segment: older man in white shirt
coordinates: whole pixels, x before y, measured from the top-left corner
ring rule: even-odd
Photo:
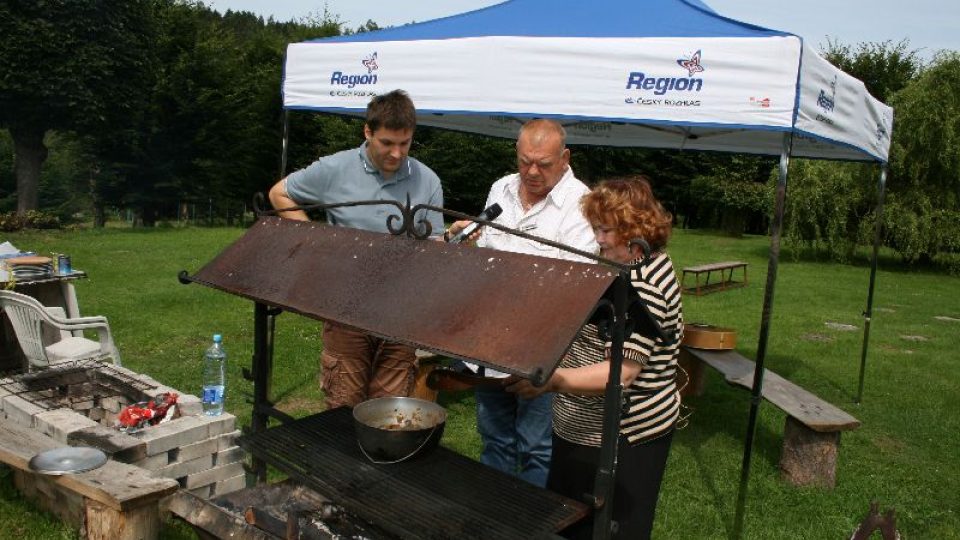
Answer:
[[[585,252],[596,253],[597,247],[590,225],[580,212],[580,199],[590,189],[576,178],[569,165],[570,152],[565,145],[565,129],[554,120],[536,119],[528,122],[520,129],[517,144],[518,173],[501,178],[491,188],[485,207],[498,203],[503,210],[496,223],[543,238],[565,244]],[[553,393],[528,400],[499,389],[478,389],[476,393],[478,430],[483,443],[481,462],[522,478],[536,485],[545,486],[551,455]],[[572,260],[585,260],[580,256],[491,228],[485,228],[477,242],[480,247]],[[456,233],[470,222],[464,221],[452,225],[449,233]],[[507,376],[487,369],[485,376]],[[535,337],[531,336],[530,347],[536,347]]]

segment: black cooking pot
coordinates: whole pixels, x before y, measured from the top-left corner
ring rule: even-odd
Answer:
[[[446,410],[435,403],[415,398],[403,397],[384,397],[364,401],[353,408],[354,424],[360,449],[372,462],[384,464],[401,462],[435,448],[441,439],[445,425]]]

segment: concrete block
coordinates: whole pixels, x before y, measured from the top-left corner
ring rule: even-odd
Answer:
[[[213,455],[207,455],[189,461],[179,462],[162,467],[153,471],[152,474],[155,477],[162,477],[174,479],[178,479],[210,469],[213,464]]]
[[[37,413],[34,417],[34,425],[37,430],[64,444],[68,442],[69,435],[76,431],[100,425],[97,422],[69,409],[56,409]]]
[[[211,438],[201,441],[172,449],[168,452],[173,456],[172,462],[177,462],[188,461],[204,455],[215,455],[218,451],[218,438]]]
[[[102,373],[109,376],[113,372],[119,374],[121,379],[125,376],[131,378],[138,380],[142,379],[142,375],[124,367],[113,364],[106,364],[100,368]]]
[[[190,493],[204,499],[209,499],[211,495],[213,486],[211,485],[207,485],[188,490]]]
[[[209,424],[200,417],[183,417],[151,427],[136,435],[141,440],[147,444],[147,456],[156,455],[163,452],[209,438]]]
[[[244,474],[243,464],[239,462],[236,462],[212,468],[187,476],[184,487],[189,490],[195,487],[212,484],[217,482],[226,480],[233,477]]]
[[[89,399],[81,402],[72,403],[71,408],[76,411],[87,411],[94,408],[95,404],[93,399]]]
[[[231,447],[236,446],[236,440],[241,434],[241,430],[237,430],[218,436],[218,451],[227,449]]]
[[[241,448],[236,446],[219,452],[214,455],[213,464],[217,466],[223,465],[243,460],[246,456],[246,452]]]
[[[26,400],[19,396],[15,395],[10,395],[3,398],[4,406],[4,412],[9,419],[22,426],[27,427],[34,427],[34,415],[38,414],[47,410]]]
[[[104,397],[101,401],[101,406],[106,411],[117,414],[127,405],[131,404],[131,400],[122,396],[113,396],[109,397]]]
[[[199,397],[187,394],[183,394],[178,399],[178,407],[182,416],[202,415],[202,402]]]
[[[134,465],[141,468],[152,471],[156,471],[171,464],[169,452],[165,452],[154,456],[148,456],[138,461],[131,463]]]
[[[231,414],[225,412],[218,416],[204,416],[209,426],[209,436],[214,437],[226,433],[234,432],[236,428],[236,418]]]
[[[87,417],[94,421],[98,422],[104,418],[104,409],[101,407],[94,407],[88,412]]]
[[[211,496],[217,496],[226,494],[246,488],[246,475],[243,474],[217,482],[213,484]]]
[[[146,390],[145,392],[149,399],[155,399],[161,394],[169,393],[173,393],[180,394],[177,390],[159,383],[156,383],[155,387]],[[179,403],[179,397],[178,400]]]
[[[3,409],[3,401],[7,396],[12,395],[11,391],[7,390],[3,385],[5,381],[9,382],[9,379],[4,379],[4,381],[0,381],[0,411],[4,410]]]
[[[143,374],[139,374],[137,377],[138,381],[145,385],[145,386],[149,386],[154,388],[158,388],[163,386],[160,382],[153,378],[148,375]],[[146,392],[151,392],[152,388],[145,391]]]

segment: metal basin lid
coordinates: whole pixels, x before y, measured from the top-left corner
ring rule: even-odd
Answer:
[[[31,458],[29,465],[32,470],[42,474],[57,475],[84,472],[98,468],[105,464],[108,458],[104,452],[96,448],[82,446],[74,447],[69,446],[48,450],[40,453]]]

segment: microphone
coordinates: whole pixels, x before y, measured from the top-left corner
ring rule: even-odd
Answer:
[[[448,242],[454,244],[460,243],[469,237],[483,225],[477,222],[472,222],[462,230],[451,238]],[[489,221],[496,219],[502,212],[502,209],[499,204],[495,203],[481,212],[477,218]]]

